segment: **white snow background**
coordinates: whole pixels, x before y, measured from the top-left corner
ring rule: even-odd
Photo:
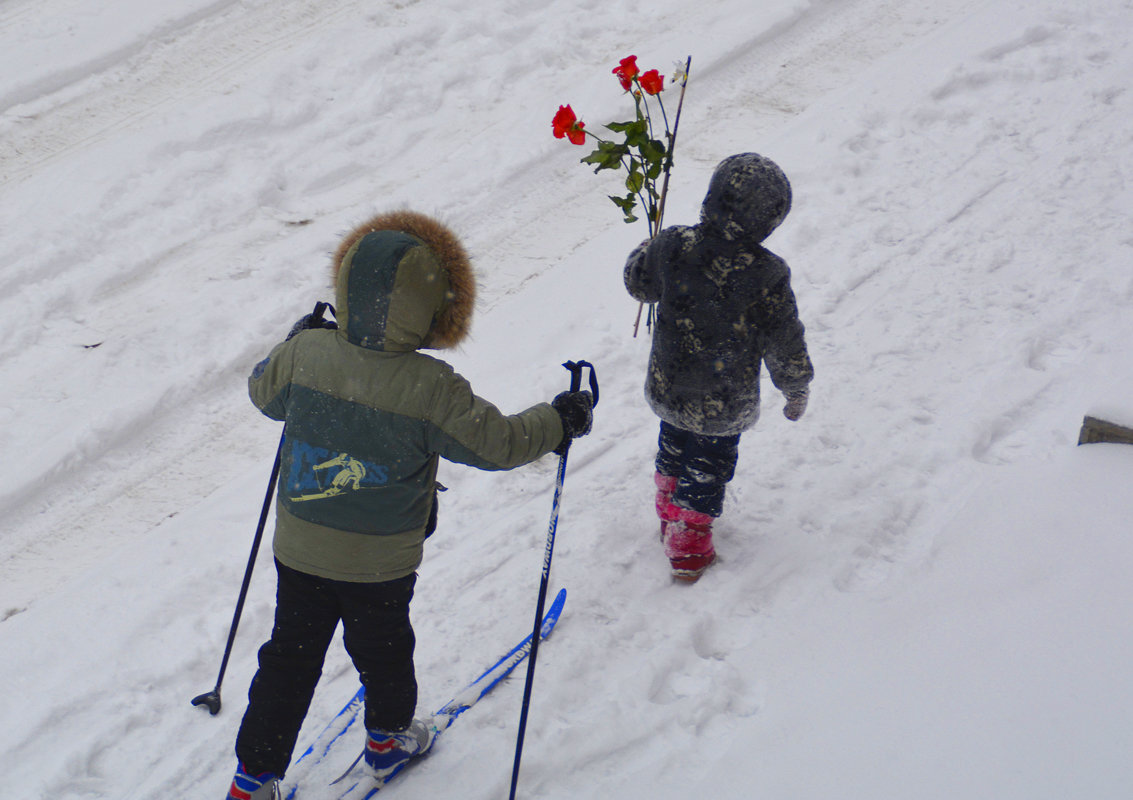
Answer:
[[[290,0],[3,0],[0,16],[0,796],[19,799],[221,798],[236,762],[231,748],[275,599],[268,530],[214,718],[188,701],[213,687],[280,431],[246,400],[246,373],[329,288],[328,259],[342,234],[374,212],[405,206],[438,215],[466,240],[482,289],[471,341],[443,356],[504,411],[516,412],[567,387],[566,359],[592,360],[603,386],[593,433],[571,449],[551,579],[570,593],[561,625],[540,653],[518,795],[530,798],[1114,799],[1133,797],[1133,446],[1075,444],[1086,413],[1133,425],[1133,104],[1130,0],[651,0]],[[627,54],[665,72],[693,57],[665,222],[693,223],[713,165],[728,154],[754,149],[780,162],[794,184],[795,209],[767,245],[788,260],[817,373],[807,416],[792,425],[767,380],[762,421],[747,434],[716,539],[720,561],[694,586],[673,583],[657,537],[651,479],[657,425],[641,394],[649,338],[631,336],[636,307],[620,283],[625,254],[647,234],[643,222],[627,226],[605,195],[620,192],[619,177],[577,163],[586,150],[551,138],[551,117],[569,102],[593,131],[632,110],[610,70]],[[445,463],[440,530],[429,542],[413,608],[422,712],[437,707],[531,629],[557,462],[552,456],[510,473],[485,473]],[[457,722],[429,757],[382,797],[495,798],[507,796],[522,693],[522,670]],[[302,748],[356,688],[356,674],[336,641],[298,746]]]

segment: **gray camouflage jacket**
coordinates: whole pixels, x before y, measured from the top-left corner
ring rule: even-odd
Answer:
[[[657,305],[645,393],[650,406],[661,419],[680,428],[704,435],[734,435],[754,426],[759,414],[761,364],[766,364],[774,386],[786,394],[805,390],[815,374],[809,357],[786,262],[759,244],[777,227],[790,209],[790,186],[781,170],[772,161],[756,154],[743,154],[726,158],[714,171],[697,226],[671,226],[637,247],[626,260],[624,282],[633,298]]]

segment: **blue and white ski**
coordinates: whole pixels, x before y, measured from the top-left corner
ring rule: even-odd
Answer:
[[[364,688],[360,687],[355,694],[300,756],[288,771],[284,800],[296,800],[301,786],[327,785],[333,783],[345,766],[337,754],[336,746],[358,719],[364,707]],[[428,752],[438,735],[451,726],[455,719],[481,699],[527,657],[530,651],[532,638],[531,634],[446,703],[432,716],[431,725],[434,731],[428,746],[421,754]],[[366,800],[374,795],[406,765],[408,761],[397,767],[379,783],[371,774],[353,773],[351,768],[341,777],[342,789],[333,796],[341,800]],[[544,616],[539,638],[544,639],[550,635],[562,611],[567,590],[561,589]],[[355,745],[362,743],[360,736]]]

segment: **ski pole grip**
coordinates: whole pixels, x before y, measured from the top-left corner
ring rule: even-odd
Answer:
[[[317,323],[321,323],[323,321],[325,311],[329,308],[334,315],[336,313],[333,307],[328,302],[320,301],[315,304],[312,314],[312,320]]]
[[[571,374],[570,392],[578,392],[581,388],[582,374],[585,369],[589,369],[589,387],[593,397],[593,405],[596,406],[599,399],[599,387],[594,366],[588,361],[581,360],[576,362],[572,361],[565,362],[563,365]]]

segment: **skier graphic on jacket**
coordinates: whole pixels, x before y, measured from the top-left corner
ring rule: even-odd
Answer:
[[[791,186],[781,169],[771,160],[751,152],[726,157],[714,171],[702,206],[699,225],[669,227],[637,247],[625,262],[625,287],[635,299],[656,305],[651,352],[645,386],[647,401],[661,420],[656,469],[656,508],[661,521],[662,540],[675,577],[695,581],[715,559],[711,524],[722,512],[726,485],[734,475],[740,435],[756,423],[759,415],[761,366],[765,363],[773,384],[788,399],[784,414],[794,422],[804,411],[813,374],[786,262],[760,245],[784,220],[791,206]]]
[[[312,494],[291,495],[290,499],[294,502],[298,502],[328,498],[336,496],[350,490],[357,491],[362,488],[362,481],[367,477],[367,468],[362,462],[344,453],[332,459],[317,464],[313,467],[313,471],[329,470],[333,468],[338,468],[331,481],[331,486],[323,491]]]

